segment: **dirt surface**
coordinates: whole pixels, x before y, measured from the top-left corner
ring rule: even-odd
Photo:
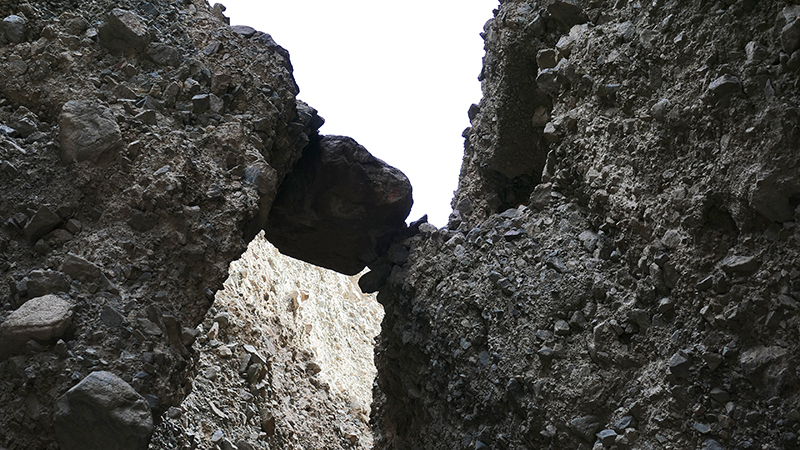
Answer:
[[[387,310],[376,355],[378,386],[372,417],[376,427],[376,448],[454,449],[583,448],[796,448],[800,424],[798,370],[800,281],[798,219],[800,184],[797,49],[791,41],[797,7],[784,2],[618,2],[504,1],[484,30],[483,101],[472,109],[460,182],[449,226],[439,231],[424,224],[421,235],[405,241],[409,261],[396,266],[378,298]]]

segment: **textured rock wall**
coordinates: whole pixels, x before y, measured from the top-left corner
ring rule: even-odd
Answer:
[[[786,2],[568,1],[503,1],[483,30],[487,52],[481,74],[484,98],[471,109],[461,176],[449,226],[441,230],[422,224],[419,235],[402,242],[409,257],[398,259],[378,297],[386,312],[376,355],[378,380],[373,411],[377,448],[453,449],[586,448],[796,448],[800,426],[798,373],[800,277],[799,192],[800,152],[797,28],[797,7]]]
[[[0,36],[0,207],[0,322],[0,447],[35,449],[71,445],[70,427],[52,428],[55,399],[108,398],[103,391],[63,395],[92,372],[109,373],[135,393],[156,417],[188,394],[187,373],[197,356],[191,347],[196,331],[226,277],[229,263],[237,258],[263,224],[279,184],[322,122],[314,110],[297,100],[288,53],[264,33],[228,26],[220,10],[201,1],[155,2],[1,2],[3,21]],[[129,441],[126,448],[141,448],[149,438]],[[120,425],[112,420],[101,426],[107,429]],[[63,422],[87,421],[82,415]]]

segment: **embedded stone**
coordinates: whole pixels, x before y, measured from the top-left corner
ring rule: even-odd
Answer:
[[[62,450],[106,449],[129,450],[147,450],[153,430],[152,414],[148,402],[127,383],[113,373],[104,371],[97,371],[92,373],[58,399],[55,406],[54,423],[56,438]]]
[[[114,116],[110,109],[97,102],[72,100],[65,103],[62,109],[59,122],[59,134],[61,145],[61,159],[66,163],[75,161],[79,162],[87,160],[96,161],[104,153],[119,146],[121,142],[121,132]]]
[[[12,312],[0,326],[0,359],[4,359],[8,356],[21,351],[25,349],[25,344],[32,339],[45,342],[57,339],[65,333],[71,322],[73,315],[71,303],[55,295],[46,295],[41,297],[30,299],[16,310]]]

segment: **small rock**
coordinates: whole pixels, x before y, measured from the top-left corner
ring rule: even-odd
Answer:
[[[73,314],[72,307],[69,302],[54,295],[47,295],[31,299],[12,312],[0,326],[0,358],[4,358],[24,348],[26,342],[32,339],[46,342],[60,337],[65,333],[71,322]]]
[[[711,371],[715,370],[715,369],[721,365],[724,360],[722,356],[717,353],[711,352],[707,352],[703,354],[703,358]]]
[[[617,437],[617,433],[611,429],[606,429],[601,431],[596,435],[603,445],[603,446],[608,447],[612,446],[615,442]]]
[[[24,233],[28,239],[35,242],[37,240],[53,230],[61,224],[61,218],[47,206],[41,205],[37,211],[24,228]]]
[[[107,326],[111,328],[115,328],[120,326],[125,322],[125,317],[115,308],[110,305],[106,305],[100,314],[100,318],[103,323]]]
[[[560,137],[557,130],[552,122],[548,122],[545,126],[543,134],[547,141],[551,143],[555,143],[559,141]]]
[[[659,120],[663,120],[666,116],[668,111],[669,111],[670,103],[668,99],[662,99],[657,102],[651,107],[650,114],[655,118]]]
[[[566,26],[571,27],[574,25],[588,22],[588,18],[580,6],[581,2],[578,0],[553,0],[548,3],[547,10],[554,18]]]
[[[143,111],[133,118],[147,125],[157,125],[157,112],[151,109]]]
[[[242,36],[247,39],[251,38],[255,35],[257,31],[253,27],[242,25],[231,26],[231,28],[234,32]]]
[[[568,425],[573,432],[585,441],[589,443],[594,442],[597,431],[601,427],[599,418],[593,415],[585,415],[571,420]]]
[[[690,369],[692,364],[689,355],[682,351],[679,351],[672,356],[669,362],[669,370],[675,377],[684,379],[689,377],[690,373]]]
[[[61,271],[74,279],[87,280],[92,281],[98,279],[101,274],[100,268],[93,263],[79,256],[72,253],[68,253],[61,266]]]
[[[90,26],[89,22],[83,17],[75,17],[66,21],[64,25],[67,32],[72,35],[77,36],[81,36]]]
[[[549,69],[542,69],[537,76],[536,81],[537,86],[544,94],[556,96],[561,91],[561,86],[558,80],[558,72],[554,67]]]
[[[550,183],[541,183],[536,186],[530,196],[529,205],[537,210],[543,210],[549,205],[551,200],[552,184]]]
[[[591,230],[585,230],[577,237],[581,242],[586,250],[591,253],[594,252],[598,242],[599,236]]]
[[[536,60],[539,69],[543,69],[552,68],[556,67],[556,49],[542,49],[537,52]]]
[[[63,273],[57,271],[47,270],[34,270],[26,277],[27,289],[27,293],[29,297],[39,297],[60,292],[65,292],[69,290],[69,285]]]
[[[788,54],[792,54],[796,50],[800,49],[800,18],[794,18],[796,19],[787,24],[782,28],[780,37],[783,50]]]
[[[730,394],[726,391],[718,387],[717,387],[710,390],[709,396],[714,400],[722,404],[727,403],[730,399]]]
[[[142,18],[133,12],[114,7],[106,16],[105,20],[98,30],[98,34],[99,42],[111,51],[116,53],[125,52],[132,49],[140,52],[144,51],[151,39],[150,34]]]
[[[101,448],[125,450],[146,450],[153,431],[153,421],[150,407],[145,399],[123,380],[109,372],[97,371],[92,373],[58,399],[55,406],[54,420],[55,434],[61,449],[66,450],[82,450],[92,448]]]
[[[121,145],[121,133],[114,116],[110,109],[96,102],[71,100],[65,103],[62,109],[59,121],[59,134],[61,146],[61,157],[65,163],[89,160],[96,161],[105,152]]]
[[[569,323],[564,320],[558,320],[554,326],[554,333],[558,336],[565,336],[570,334],[570,327]]]
[[[724,447],[717,441],[713,439],[708,439],[704,441],[702,445],[701,450],[724,450]]]
[[[3,19],[1,32],[4,32],[7,40],[12,43],[20,43],[24,41],[27,28],[25,19],[16,15],[9,15]]]
[[[532,120],[532,125],[535,127],[543,127],[549,122],[550,118],[549,112],[547,107],[543,106],[538,106],[534,112]]]
[[[724,258],[720,264],[722,270],[729,274],[748,275],[752,274],[759,268],[761,263],[760,260],[752,256],[741,256],[735,255]]]
[[[217,443],[221,442],[224,436],[223,430],[219,429],[212,434],[211,438],[211,442],[216,444]]]
[[[200,114],[209,110],[210,108],[210,94],[200,94],[192,97],[192,112],[195,114]]]
[[[65,229],[69,232],[73,234],[73,235],[79,233],[82,229],[81,222],[76,219],[68,219],[65,225]]]
[[[180,65],[182,60],[180,51],[175,47],[161,43],[156,43],[149,46],[147,52],[147,56],[155,63],[159,65],[177,67]]]
[[[709,85],[708,90],[714,97],[720,98],[741,92],[742,88],[739,79],[731,75],[724,75],[714,79]]]
[[[693,427],[695,430],[702,434],[707,434],[711,431],[711,427],[707,424],[699,422],[694,422]]]

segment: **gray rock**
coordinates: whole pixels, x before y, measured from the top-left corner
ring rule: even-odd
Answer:
[[[175,67],[179,66],[181,63],[181,52],[175,47],[161,43],[154,43],[147,48],[147,55],[151,60],[157,64]]]
[[[0,359],[4,359],[8,356],[24,349],[26,342],[32,339],[45,342],[57,339],[65,333],[71,322],[73,314],[72,307],[68,301],[54,295],[46,295],[41,297],[30,299],[16,310],[12,312],[0,326]]]
[[[254,36],[257,31],[253,27],[242,25],[231,26],[231,28],[234,32],[248,39]]]
[[[72,253],[68,253],[63,262],[60,270],[74,279],[89,280],[91,281],[99,278],[101,274],[100,268],[93,263],[79,256]]]
[[[83,17],[76,17],[66,21],[64,25],[67,32],[72,35],[79,36],[83,34],[90,26],[89,22]]]
[[[782,47],[787,54],[791,54],[800,48],[800,19],[796,18],[794,20],[788,23],[782,28],[780,36]]]
[[[588,18],[581,8],[579,0],[548,0],[547,5],[548,12],[557,20],[568,27],[588,22]]]
[[[107,326],[111,328],[115,328],[120,326],[124,323],[125,319],[123,315],[115,308],[110,305],[106,305],[100,314],[100,318],[103,323]]]
[[[192,97],[192,112],[195,114],[200,114],[209,110],[210,108],[210,94],[200,94]]]
[[[702,445],[701,450],[724,450],[725,448],[717,441],[713,439],[708,439],[704,441]]]
[[[593,415],[585,415],[571,420],[568,425],[572,431],[586,442],[591,443],[595,441],[595,436],[601,425],[598,417]]]
[[[565,336],[570,334],[570,327],[569,323],[564,320],[558,320],[554,326],[554,333],[558,336]]]
[[[744,256],[734,255],[724,258],[720,264],[720,268],[728,274],[747,275],[754,273],[759,268],[761,263],[760,260],[752,256]]]
[[[543,210],[549,205],[551,200],[552,184],[550,183],[541,183],[536,186],[530,196],[529,205],[533,208],[537,210]]]
[[[542,69],[537,76],[536,83],[539,90],[546,94],[555,96],[560,92],[561,88],[558,78],[558,74],[557,69],[553,68],[549,69]]]
[[[407,177],[397,169],[376,158],[351,138],[336,136],[323,136],[317,146],[309,145],[291,173],[286,176],[272,205],[265,231],[266,237],[284,254],[353,276],[388,251],[392,237],[405,227],[405,220],[412,206],[412,189]]]
[[[581,242],[586,250],[591,253],[594,252],[598,242],[599,236],[591,230],[586,230],[579,234],[578,238]]]
[[[4,33],[7,40],[12,43],[20,43],[24,41],[27,28],[25,19],[16,15],[9,15],[3,19],[2,26],[2,32]]]
[[[79,162],[88,160],[95,161],[105,152],[121,146],[121,133],[114,116],[110,109],[96,102],[71,100],[65,103],[62,109],[59,122],[59,134],[61,145],[61,156],[63,161],[67,163],[75,161]]]
[[[105,20],[98,30],[98,35],[100,43],[111,51],[117,53],[126,52],[132,49],[142,53],[150,42],[151,37],[148,29],[141,17],[130,11],[114,8],[107,15]]]
[[[670,106],[670,103],[668,99],[661,99],[651,107],[650,114],[655,118],[659,120],[663,120],[666,116]]]
[[[538,51],[536,57],[537,65],[539,69],[545,69],[552,68],[556,67],[556,49],[543,49]]]
[[[692,364],[691,359],[686,353],[682,351],[677,351],[671,358],[669,362],[669,370],[675,377],[684,379],[689,377],[690,373],[690,369]]]
[[[27,283],[27,292],[29,297],[37,297],[60,292],[65,292],[69,290],[69,285],[63,273],[50,270],[34,270],[26,277]]]
[[[717,98],[724,97],[742,92],[742,87],[739,79],[731,75],[724,75],[717,78],[710,83],[708,87],[708,90],[711,95]]]
[[[617,437],[617,433],[611,429],[605,429],[596,434],[597,437],[605,447],[611,447],[614,443]]]
[[[153,431],[153,423],[151,411],[147,401],[122,379],[109,372],[98,371],[92,373],[58,399],[55,406],[54,423],[56,438],[62,450],[108,449],[125,450],[146,450]]]
[[[42,205],[24,227],[24,232],[27,238],[32,241],[35,241],[42,237],[56,228],[61,222],[61,218],[47,206]]]

